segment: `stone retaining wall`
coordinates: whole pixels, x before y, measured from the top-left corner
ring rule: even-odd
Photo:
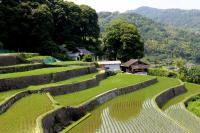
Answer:
[[[4,56],[0,56],[0,66],[6,66],[19,64],[26,63],[28,62],[22,59],[17,56],[11,55],[2,55]]]
[[[29,65],[28,63],[27,65],[21,66],[10,66],[2,68],[0,68],[0,74],[9,73],[20,72],[33,70],[42,68],[53,67],[52,65],[38,64],[31,64]]]
[[[179,95],[187,91],[183,83],[182,85],[175,87],[172,88],[167,90],[168,91],[166,91],[162,93],[158,96],[157,96],[155,100],[159,108],[162,108],[168,101],[174,97]]]
[[[46,88],[42,88],[41,91],[42,92],[48,92],[52,95],[54,96],[61,95],[65,94],[79,91],[89,88],[93,87],[98,85],[101,80],[105,78],[105,73],[101,73],[101,74],[96,75],[96,78],[94,78],[84,81],[71,84],[69,84],[58,86],[50,87]]]
[[[138,83],[138,84],[123,88],[115,89],[109,91],[95,97],[91,100],[85,103],[80,106],[75,108],[71,107],[62,108],[49,113],[43,117],[41,121],[42,123],[43,132],[46,133],[52,133],[59,132],[62,128],[67,126],[70,125],[72,120],[77,120],[83,116],[84,116],[86,112],[91,111],[95,107],[102,104],[115,97],[121,95],[135,91],[153,84],[157,82],[157,78],[146,81],[142,83]]]
[[[4,91],[23,88],[33,85],[46,84],[52,82],[56,82],[64,80],[78,76],[79,76],[91,73],[96,72],[96,68],[94,67],[87,67],[85,68],[76,69],[72,70],[69,70],[61,72],[48,74],[38,75],[28,76],[22,77],[10,78],[4,79],[0,79],[0,91]]]
[[[96,75],[96,78],[95,78],[88,80],[76,83],[63,85],[62,86],[58,86],[52,87],[42,88],[39,90],[29,90],[21,92],[12,96],[2,103],[0,105],[0,114],[2,114],[4,112],[17,101],[24,97],[25,97],[34,93],[49,93],[55,96],[55,95],[59,95],[63,94],[70,93],[77,91],[83,90],[88,88],[93,87],[99,84],[100,81],[105,78],[105,73],[101,73]]]

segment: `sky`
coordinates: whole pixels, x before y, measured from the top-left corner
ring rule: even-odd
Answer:
[[[124,11],[135,9],[142,6],[146,6],[158,8],[163,9],[173,8],[188,9],[200,9],[200,0],[69,0],[67,1],[72,1],[76,3],[77,4],[86,4],[90,6],[95,9],[96,9],[97,12],[104,11],[113,11],[126,12]]]

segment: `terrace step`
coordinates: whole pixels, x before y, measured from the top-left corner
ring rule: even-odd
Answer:
[[[174,87],[181,85],[181,83],[177,80],[165,78],[160,78],[160,76],[157,83],[145,88],[135,92],[122,96],[115,102],[115,99],[111,100],[114,101],[102,107],[100,110],[94,111],[90,118],[88,118],[82,125],[81,123],[75,127],[70,131],[69,132],[75,133],[81,130],[83,131],[90,132],[111,132],[115,130],[115,128],[119,129],[119,131],[126,132],[140,132],[138,133],[145,132],[161,132],[165,133],[176,132],[184,133],[187,132],[186,130],[179,125],[169,117],[162,112],[158,106],[155,101],[155,97],[163,91],[169,90],[172,89],[171,86],[176,86]],[[116,116],[111,118],[110,114],[112,114],[111,110],[109,109],[109,113],[107,113],[108,117],[106,118],[110,119],[110,121],[105,120],[104,123],[105,123],[105,127],[99,130],[99,126],[101,126],[102,120],[100,117],[100,123],[96,125],[96,121],[98,121],[98,117],[103,115],[98,114],[100,112],[104,113],[101,110],[108,106],[110,108],[110,105],[114,104],[115,105],[117,101],[119,102],[124,101],[122,100],[127,98],[131,103],[127,105],[134,105],[132,109],[136,109],[140,111],[138,112],[133,113],[130,117],[124,119],[124,117],[120,119]],[[114,112],[117,111],[117,114],[122,113],[127,113],[126,106],[121,106],[124,108],[117,109],[113,109]],[[116,127],[114,126],[109,126],[108,128],[108,121],[112,125],[116,125]],[[144,101],[142,101],[136,104],[135,102],[138,101],[143,100],[144,98]],[[163,83],[168,82],[168,84],[163,85],[165,84]],[[137,105],[141,103],[141,106]]]
[[[113,89],[109,91],[102,93],[101,94],[94,97],[88,101],[75,108],[68,107],[66,108],[60,108],[48,113],[41,118],[42,123],[43,127],[45,133],[51,133],[54,131],[52,125],[54,125],[54,119],[57,118],[57,123],[59,119],[61,123],[59,124],[67,125],[73,119],[72,115],[73,117],[76,113],[76,116],[83,116],[86,112],[91,111],[95,107],[104,103],[120,95],[126,94],[143,88],[144,87],[154,84],[156,81],[157,83],[157,79],[152,79],[150,80],[144,81],[140,83],[128,86],[129,87],[124,87],[117,89]],[[61,114],[65,116],[63,116],[59,115]],[[91,90],[93,90],[92,88]]]
[[[26,72],[21,72],[10,74],[0,74],[0,91],[4,91],[18,89],[27,87],[31,85],[35,85],[44,84],[50,83],[52,81],[56,82],[68,79],[74,77],[84,75],[90,73],[92,73],[96,71],[96,69],[94,66],[90,67],[74,66],[70,67],[64,67],[46,68],[28,71]]]
[[[94,76],[94,77],[87,79],[87,75],[86,74],[86,78],[82,79],[83,81],[80,80],[79,82],[75,83],[72,82],[76,81],[76,78],[72,78],[71,80],[67,80],[55,83],[47,84],[46,85],[32,86],[31,87],[35,89],[29,90],[31,88],[27,88],[27,90],[20,91],[12,96],[8,98],[0,104],[0,114],[4,112],[10,107],[17,101],[24,97],[28,96],[34,93],[46,93],[50,92],[50,94],[54,95],[58,95],[75,92],[75,91],[79,91],[85,89],[98,85],[100,80],[104,79],[105,75],[104,73],[99,73]],[[88,76],[92,75],[93,77],[93,74],[88,74]],[[80,76],[80,78],[83,77],[85,76]],[[79,78],[78,76],[77,79]]]
[[[53,65],[49,65],[37,63],[33,64],[25,64],[10,66],[5,66],[7,67],[3,66],[5,67],[0,67],[0,74],[11,73],[22,72],[38,69],[52,67],[58,67],[60,66]]]

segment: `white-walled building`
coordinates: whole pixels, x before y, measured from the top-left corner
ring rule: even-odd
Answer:
[[[99,61],[97,62],[101,69],[108,71],[120,71],[121,69],[120,70],[121,62],[122,61]]]

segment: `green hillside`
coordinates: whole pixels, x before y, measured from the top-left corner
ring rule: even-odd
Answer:
[[[99,15],[99,24],[102,32],[104,31],[107,24],[114,19],[118,19],[119,18],[124,19],[130,23],[134,24],[137,26],[140,33],[145,43],[145,54],[151,56],[149,55],[158,56],[159,54],[159,58],[171,58],[180,57],[184,58],[188,60],[192,60],[198,62],[200,61],[199,56],[199,52],[200,46],[199,44],[200,40],[199,35],[187,30],[183,29],[179,29],[172,27],[164,25],[165,24],[158,23],[141,15],[134,13],[123,13],[113,12],[115,13],[107,12],[100,12]]]
[[[130,12],[134,12],[145,16],[152,19],[157,22],[174,26],[182,28],[185,28],[197,31],[200,31],[200,10],[191,10],[173,9],[159,9],[148,7],[141,7],[135,10],[127,11]]]

